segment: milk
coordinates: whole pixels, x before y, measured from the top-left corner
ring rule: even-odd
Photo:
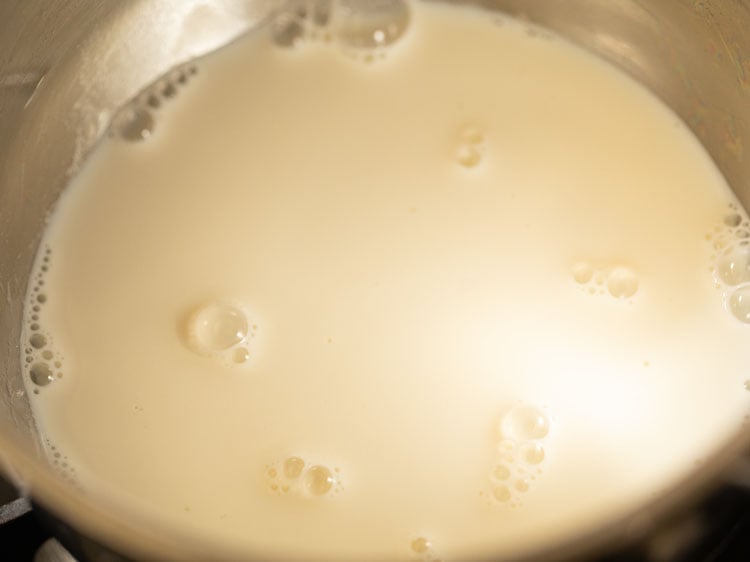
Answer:
[[[248,547],[261,554],[344,559],[457,560],[488,552],[505,553],[550,542],[627,511],[669,488],[739,428],[749,407],[745,350],[749,343],[747,217],[700,144],[671,111],[621,72],[559,38],[514,20],[467,8],[390,2],[384,14],[352,14],[336,3],[332,13],[287,14],[223,50],[178,70],[140,96],[115,119],[113,128],[61,198],[43,238],[29,292],[23,339],[26,380],[36,420],[54,465],[86,493],[117,497],[200,536]]]

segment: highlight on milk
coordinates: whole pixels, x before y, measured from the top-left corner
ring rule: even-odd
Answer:
[[[22,349],[34,414],[52,461],[71,482],[92,494],[114,495],[150,509],[193,532],[271,555],[347,559],[450,561],[486,552],[505,553],[553,540],[627,510],[666,488],[740,425],[750,398],[744,351],[750,339],[750,227],[746,216],[711,160],[686,127],[650,93],[604,62],[543,30],[481,10],[438,3],[340,0],[291,3],[260,29],[215,53],[170,71],[120,111],[103,141],[61,198],[43,238],[28,291]]]

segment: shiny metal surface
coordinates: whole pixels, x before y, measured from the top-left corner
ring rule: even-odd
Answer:
[[[35,554],[33,562],[76,562],[76,559],[54,539],[48,539]]]
[[[82,495],[59,480],[40,454],[20,374],[19,330],[26,283],[45,218],[61,190],[106,127],[114,110],[172,66],[210,51],[258,24],[273,10],[285,4],[280,0],[0,0],[0,385],[0,463],[6,473],[51,510],[95,538],[136,556],[189,559],[248,558],[252,553],[238,553],[165,528],[142,513],[127,513],[122,506]],[[706,147],[746,208],[750,202],[750,51],[750,0],[477,0],[473,2],[489,10],[500,10],[545,26],[613,62],[655,92],[682,117]],[[603,522],[602,528],[543,554],[528,553],[546,560],[580,554],[593,548],[612,548],[650,533],[655,525],[665,525],[676,511],[730,473],[733,480],[750,482],[749,467],[743,469],[737,461],[748,448],[749,437],[739,433],[685,482],[623,521]]]

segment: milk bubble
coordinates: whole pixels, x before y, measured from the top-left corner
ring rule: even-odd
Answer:
[[[591,265],[585,262],[581,262],[576,264],[572,267],[572,271],[573,277],[576,283],[580,284],[584,284],[588,283],[592,279],[594,271]]]
[[[479,165],[482,160],[482,156],[480,152],[477,148],[469,146],[463,146],[458,149],[456,158],[460,165],[466,168],[473,168]]]
[[[631,269],[624,267],[615,267],[609,275],[607,282],[607,287],[609,294],[616,298],[628,298],[633,296],[638,290],[638,279],[636,275]]]
[[[519,479],[515,482],[514,486],[517,491],[524,493],[528,491],[529,489],[529,482],[523,479]]]
[[[177,92],[177,88],[173,83],[169,81],[165,81],[162,87],[161,92],[162,96],[166,98],[172,98],[176,96]]]
[[[298,457],[288,457],[284,463],[284,473],[287,478],[297,478],[301,475],[303,470],[305,466],[305,462],[302,458]]]
[[[423,537],[419,537],[414,539],[411,543],[411,547],[412,551],[419,554],[423,554],[427,552],[431,547],[430,541]]]
[[[239,348],[235,349],[232,355],[232,360],[233,358],[234,363],[239,364],[245,363],[249,358],[249,353],[248,349],[244,347]]]
[[[484,135],[481,129],[470,125],[468,125],[462,129],[460,134],[463,141],[467,144],[476,146],[482,144],[484,141]]]
[[[750,284],[736,288],[730,295],[728,301],[728,306],[733,315],[739,320],[744,323],[750,323]]]
[[[312,9],[312,21],[317,25],[322,27],[327,25],[331,18],[332,4],[332,0],[318,0],[314,2]]]
[[[503,418],[501,422],[500,429],[503,436],[518,441],[523,441],[543,438],[548,434],[549,428],[549,420],[543,412],[534,406],[523,404],[515,407],[508,412]]]
[[[389,46],[399,40],[405,32],[408,26],[410,17],[409,10],[404,0],[339,0],[340,13],[336,19],[336,35],[340,43],[346,47],[361,49],[370,49]]]
[[[33,383],[39,386],[46,386],[54,380],[54,376],[52,370],[47,363],[39,362],[33,364],[30,369],[30,377]]]
[[[494,487],[492,493],[494,498],[499,502],[503,503],[508,502],[511,498],[511,492],[509,488],[505,485],[499,485]]]
[[[244,341],[248,334],[248,322],[244,313],[239,309],[226,303],[218,302],[213,302],[204,306],[195,312],[190,319],[188,328],[190,347],[197,353],[203,355],[213,355],[226,350]]]
[[[44,347],[47,343],[47,339],[43,334],[39,333],[33,333],[29,339],[29,342],[32,347],[36,349],[40,349]]]
[[[499,464],[495,466],[492,474],[495,479],[500,480],[506,480],[510,478],[511,472],[507,466],[503,464]]]
[[[735,227],[739,226],[742,222],[742,215],[735,213],[733,213],[726,216],[723,221],[725,225],[731,227]]]
[[[470,125],[462,127],[459,133],[458,145],[455,157],[459,165],[468,169],[477,167],[482,161],[484,148],[484,135],[481,129]]]
[[[521,449],[521,457],[523,461],[530,465],[536,465],[541,464],[545,456],[545,452],[543,447],[540,443],[525,443]]]
[[[305,474],[305,485],[310,494],[317,496],[321,496],[329,492],[336,482],[333,474],[326,466],[317,465],[310,468]]]
[[[146,140],[153,134],[155,127],[155,120],[152,114],[148,110],[134,106],[129,106],[121,110],[115,118],[113,122],[113,131],[124,140],[132,142],[136,142]]]
[[[298,47],[303,41],[305,34],[305,28],[303,23],[299,20],[295,14],[287,12],[282,12],[276,16],[272,23],[271,30],[272,41],[278,46],[288,48]]]
[[[735,286],[750,281],[750,249],[746,246],[741,246],[731,249],[718,258],[716,272],[721,281],[730,286]]]

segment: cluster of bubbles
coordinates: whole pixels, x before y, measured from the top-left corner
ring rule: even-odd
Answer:
[[[284,8],[276,12],[270,22],[271,39],[276,46],[284,48],[298,48],[306,42],[319,40],[328,43],[334,43],[350,56],[365,63],[384,58],[386,49],[398,41],[408,29],[410,14],[406,0],[292,0],[285,3]]]
[[[342,488],[339,468],[330,468],[322,464],[313,464],[308,462],[300,456],[290,456],[281,461],[265,468],[269,490],[279,495],[291,495],[304,498],[316,498],[339,493]]]
[[[247,316],[240,307],[224,302],[217,301],[207,303],[193,312],[188,319],[186,334],[188,347],[198,355],[215,358],[225,365],[241,365],[250,359],[249,340],[254,337],[257,330],[257,325],[249,323]]]
[[[541,409],[529,404],[519,404],[512,408],[501,418],[498,429],[500,437],[496,453],[496,461],[491,471],[490,478],[492,486],[488,499],[492,502],[517,507],[521,504],[521,498],[532,486],[533,481],[541,474],[545,453],[543,442],[550,429],[549,419]]]
[[[147,88],[117,112],[112,121],[109,134],[128,142],[139,142],[150,138],[155,131],[156,121],[155,113],[169,100],[175,98],[180,88],[186,85],[191,78],[197,73],[197,68],[193,63],[176,68]]]
[[[458,145],[455,152],[455,161],[462,167],[466,169],[471,169],[475,168],[481,164],[485,150],[485,136],[482,130],[476,127],[470,126],[465,126],[459,131]]]
[[[429,539],[423,536],[417,536],[411,540],[409,545],[412,557],[414,559],[422,560],[428,562],[441,562],[441,560],[436,557],[433,545]]]
[[[608,266],[593,265],[588,262],[583,261],[575,264],[571,269],[573,280],[583,291],[591,295],[608,295],[616,299],[630,299],[637,293],[639,286],[638,275],[630,268],[622,265]]]
[[[47,296],[43,289],[45,281],[44,277],[49,269],[51,252],[49,248],[45,248],[42,257],[42,261],[38,271],[33,279],[33,284],[29,295],[27,323],[25,327],[24,366],[26,374],[34,385],[34,394],[39,394],[40,390],[63,377],[63,368],[62,356],[53,349],[51,336],[43,330],[41,320],[43,309],[47,301]]]
[[[731,204],[728,212],[723,218],[705,238],[710,242],[713,253],[711,257],[713,265],[712,269],[717,288],[723,289],[724,301],[728,310],[741,322],[750,324],[750,222],[745,214],[735,205]]]
[[[46,441],[48,452],[48,456],[50,457],[52,464],[64,481],[77,486],[79,485],[77,478],[76,470],[67,456],[62,454],[60,450],[48,440]]]

